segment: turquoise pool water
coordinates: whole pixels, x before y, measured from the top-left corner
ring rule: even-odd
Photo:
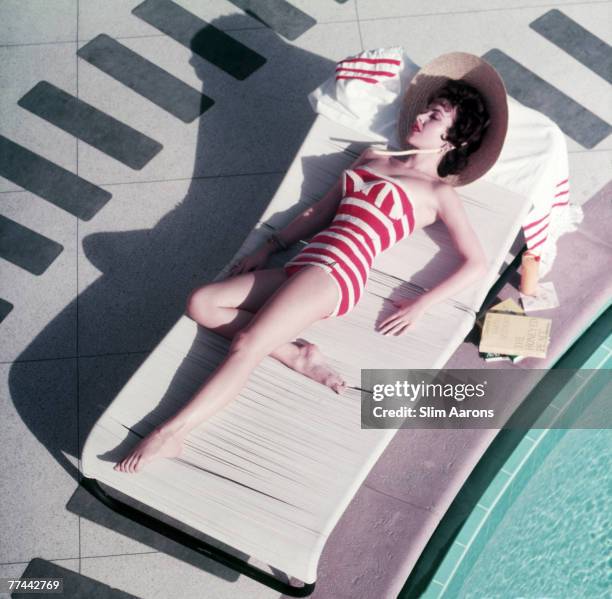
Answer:
[[[612,450],[612,430],[553,430],[546,434],[561,437],[509,508],[473,564],[462,585],[454,590],[452,596],[470,599],[496,597],[583,598],[610,597],[612,591],[612,477],[610,465]]]
[[[499,434],[448,511],[400,594],[401,599],[590,599],[612,598],[612,431],[610,411],[612,394],[612,308],[608,307],[555,365],[555,369],[570,369],[575,374],[534,425],[553,422],[561,428],[533,428],[524,434]]]

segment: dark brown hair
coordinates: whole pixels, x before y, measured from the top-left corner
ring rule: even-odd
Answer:
[[[456,108],[456,117],[452,126],[448,129],[445,139],[454,145],[456,148],[446,153],[438,165],[438,176],[443,177],[460,172],[467,165],[469,156],[479,148],[487,127],[490,121],[489,115],[481,95],[474,87],[462,80],[449,80],[446,84],[429,97],[428,104],[438,101],[445,102]]]

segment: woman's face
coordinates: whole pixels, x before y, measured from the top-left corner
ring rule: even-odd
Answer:
[[[454,122],[456,114],[456,107],[452,106],[448,103],[443,101],[435,101],[428,105],[425,111],[417,115],[408,133],[407,142],[413,146],[420,149],[436,149],[441,147],[446,143],[445,138],[447,132]]]

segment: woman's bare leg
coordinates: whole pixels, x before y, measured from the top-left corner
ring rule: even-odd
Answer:
[[[251,321],[253,316],[288,278],[283,268],[273,269],[264,269],[238,275],[204,285],[193,290],[188,298],[186,311],[187,315],[198,323],[230,340]],[[289,341],[270,354],[284,363],[293,359],[299,354],[299,348]]]
[[[187,301],[187,315],[203,326],[231,340],[236,334],[250,323],[255,314],[288,278],[283,268],[273,268],[254,271],[204,285],[192,291]],[[341,393],[345,385],[340,375],[327,365],[323,355],[315,344],[301,339],[285,343],[271,352],[270,356],[275,358],[288,367]]]
[[[294,337],[310,324],[325,317],[332,311],[337,301],[337,287],[331,277],[321,269],[313,266],[305,268],[286,281],[269,299],[251,320],[249,324],[234,337],[227,357],[184,407],[145,438],[121,461],[115,465],[115,469],[124,472],[137,472],[150,460],[162,457],[176,457],[181,453],[183,440],[188,433],[232,400],[243,387],[252,371],[264,357]]]

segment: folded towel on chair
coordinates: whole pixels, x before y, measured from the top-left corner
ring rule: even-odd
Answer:
[[[529,198],[533,207],[522,223],[526,246],[540,256],[540,276],[548,274],[556,255],[556,240],[564,233],[573,231],[582,220],[582,208],[569,202],[569,174],[567,150],[564,135],[556,124],[544,115],[508,97],[509,116],[508,131],[502,152],[496,164],[483,179]],[[382,141],[391,140],[391,144],[398,147],[397,122],[401,100],[410,81],[419,69],[409,58],[401,47],[371,49],[337,63],[335,73],[308,96],[314,110],[344,125],[375,136]]]

